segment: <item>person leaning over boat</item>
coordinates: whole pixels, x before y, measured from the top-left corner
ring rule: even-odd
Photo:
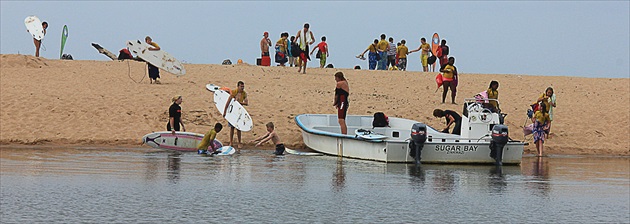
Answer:
[[[438,118],[445,117],[447,125],[446,128],[441,132],[448,133],[448,130],[453,123],[455,123],[455,125],[452,132],[450,133],[453,134],[460,135],[461,131],[461,116],[454,111],[448,110],[435,109],[433,112],[433,115]]]
[[[347,127],[345,121],[346,116],[348,107],[349,85],[342,72],[336,72],[334,76],[335,76],[336,85],[334,101],[333,106],[337,107],[338,117],[338,121],[341,128],[341,134],[347,134]]]

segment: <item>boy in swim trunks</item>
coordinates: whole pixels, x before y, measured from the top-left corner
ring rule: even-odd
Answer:
[[[285,148],[284,144],[281,142],[279,137],[275,131],[274,123],[270,122],[266,124],[267,132],[266,134],[252,141],[252,143],[256,142],[258,143],[254,146],[256,147],[261,145],[270,140],[275,144],[276,148],[274,154],[277,155],[283,155]]]

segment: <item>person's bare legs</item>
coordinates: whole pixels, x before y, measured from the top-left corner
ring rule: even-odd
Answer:
[[[238,142],[237,148],[240,149],[242,148],[241,133],[241,131],[239,130],[237,130],[237,134]]]
[[[39,54],[41,45],[41,41],[36,39],[32,39],[34,40],[34,42],[36,49],[35,56],[38,57],[39,57]]]
[[[233,146],[233,141],[234,129],[236,128],[232,127],[230,129],[230,138],[228,146],[229,144],[229,146]]]
[[[456,91],[457,91],[455,86],[453,82],[452,81],[450,86],[451,92],[452,104],[456,104],[455,100],[456,96]]]
[[[540,140],[536,142],[537,154],[538,157],[542,157],[543,155],[543,142],[544,141]]]
[[[341,134],[347,134],[347,126],[345,120],[346,119],[338,119],[339,124],[341,128]]]

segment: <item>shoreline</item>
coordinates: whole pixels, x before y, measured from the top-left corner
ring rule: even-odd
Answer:
[[[217,122],[227,125],[214,106],[211,93],[204,88],[209,83],[234,88],[239,80],[244,80],[250,103],[246,108],[254,120],[254,130],[243,133],[244,148],[254,148],[249,142],[266,132],[264,125],[270,121],[274,122],[281,139],[289,148],[305,149],[300,131],[294,120],[295,115],[307,113],[332,114],[336,112],[332,106],[335,71],[343,71],[351,87],[349,114],[364,115],[382,111],[388,116],[412,119],[437,128],[445,126],[444,121],[433,117],[431,112],[437,108],[453,110],[461,114],[461,101],[485,90],[492,79],[500,82],[499,97],[503,111],[508,114],[505,124],[509,126],[510,138],[524,140],[520,128],[524,123],[527,108],[547,86],[553,85],[559,98],[551,131],[555,136],[545,142],[545,153],[552,155],[607,155],[630,156],[629,120],[630,116],[630,78],[589,78],[565,76],[549,76],[461,73],[457,96],[457,105],[441,104],[441,88],[437,93],[434,78],[437,73],[426,72],[376,71],[309,67],[306,75],[298,74],[295,67],[262,67],[245,64],[237,65],[185,64],[188,73],[180,78],[160,70],[162,85],[149,84],[145,72],[145,64],[133,61],[72,61],[38,58],[25,55],[1,55],[0,98],[0,148],[15,145],[52,146],[97,146],[140,147],[141,137],[147,133],[163,130],[167,120],[170,98],[175,95],[183,95],[182,114],[188,132],[204,133]],[[229,130],[225,129],[216,137],[223,142],[229,142]],[[526,155],[536,151],[532,140],[525,148]],[[260,149],[273,149],[269,143]]]

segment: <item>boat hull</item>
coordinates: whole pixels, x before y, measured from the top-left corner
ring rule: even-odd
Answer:
[[[383,140],[372,140],[362,139],[357,136],[340,134],[333,131],[336,120],[336,115],[298,115],[296,121],[302,130],[303,140],[306,146],[316,151],[330,155],[351,158],[397,163],[411,163],[416,161],[410,155],[409,140],[411,125],[421,122],[397,118],[390,118],[391,127],[381,129],[381,133],[389,137]],[[432,129],[428,134],[429,138],[425,143],[421,153],[421,163],[450,163],[473,164],[490,164],[496,161],[490,157],[490,138],[474,139],[466,139],[454,135],[440,133]],[[525,143],[521,142],[509,142],[504,148],[502,164],[520,164]],[[370,120],[372,116],[348,116],[348,133],[355,133],[351,130],[370,126],[363,120]]]

